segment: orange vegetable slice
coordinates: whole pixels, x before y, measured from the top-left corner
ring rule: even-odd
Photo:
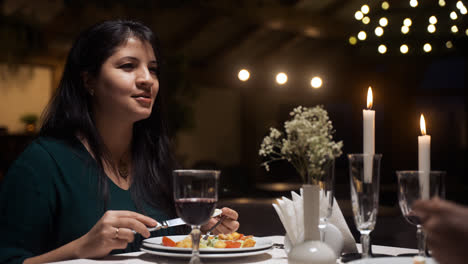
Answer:
[[[241,244],[241,242],[231,241],[225,241],[226,247],[227,248],[240,248]]]
[[[176,243],[171,239],[165,236],[164,236],[162,240],[164,246],[173,247],[177,246],[176,245]]]

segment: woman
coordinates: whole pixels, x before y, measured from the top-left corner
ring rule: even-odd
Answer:
[[[150,29],[140,23],[129,21],[106,21],[92,27],[80,35],[70,51],[59,87],[46,112],[39,138],[28,147],[11,167],[3,183],[0,198],[0,263],[43,263],[75,258],[99,258],[109,254],[139,250],[142,239],[152,236],[168,235],[172,230],[160,230],[150,234],[147,228],[155,226],[157,222],[175,217],[171,188],[171,172],[174,164],[169,147],[169,141],[163,113],[164,89],[159,89],[160,56],[157,41]],[[217,228],[217,232],[228,233],[238,229],[237,212],[225,207],[222,212],[230,218]],[[212,219],[201,230],[206,230],[216,223],[217,219]]]

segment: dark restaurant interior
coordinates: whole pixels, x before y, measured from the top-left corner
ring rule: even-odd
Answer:
[[[381,169],[380,202],[376,228],[372,233],[373,244],[416,248],[415,227],[403,219],[398,203],[396,170],[416,170],[418,165],[418,138],[421,134],[419,120],[423,113],[431,140],[431,169],[447,171],[445,182],[446,199],[468,205],[468,99],[467,94],[468,20],[462,12],[454,19],[450,16],[458,1],[422,1],[415,7],[408,6],[408,1],[316,0],[102,0],[0,0],[0,183],[15,159],[36,136],[40,126],[40,115],[58,85],[68,51],[79,32],[93,24],[106,19],[130,19],[142,21],[158,34],[164,58],[162,65],[161,89],[167,89],[171,100],[167,103],[176,156],[182,168],[218,169],[222,171],[219,192],[219,204],[231,207],[240,213],[240,232],[258,235],[284,235],[285,231],[271,204],[282,196],[291,197],[290,191],[298,191],[302,183],[295,169],[286,161],[275,162],[267,172],[261,165],[263,160],[259,155],[260,144],[272,126],[281,129],[293,108],[300,105],[309,107],[321,105],[327,110],[335,130],[334,139],[344,142],[343,153],[335,162],[335,197],[355,238],[359,242],[359,234],[354,225],[350,197],[349,168],[347,154],[363,152],[363,111],[366,107],[367,87],[372,86],[375,114],[375,152],[383,154]],[[274,80],[279,72],[287,73],[287,82],[281,85]],[[237,76],[241,69],[249,70],[250,78],[242,82]],[[320,77],[322,82],[319,88],[310,86],[312,77]],[[360,11],[365,3],[369,6],[369,12]],[[432,16],[438,17],[435,24],[427,20]],[[411,18],[411,25],[405,27],[405,18]],[[383,35],[377,36],[376,26],[383,30]],[[435,25],[435,32],[430,32],[430,25]],[[388,23],[379,24],[384,16]],[[358,10],[364,18],[358,19]]]

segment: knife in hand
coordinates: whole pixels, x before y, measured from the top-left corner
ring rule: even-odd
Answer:
[[[175,218],[173,219],[167,220],[160,222],[159,221],[155,227],[148,228],[148,231],[151,232],[156,231],[161,229],[165,229],[171,227],[183,225],[187,224],[180,218]],[[219,209],[215,209],[214,213],[213,213],[212,217],[215,217],[221,214],[223,210]],[[133,230],[133,234],[137,232]]]

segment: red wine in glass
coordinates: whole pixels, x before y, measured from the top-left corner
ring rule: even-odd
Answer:
[[[201,264],[199,248],[199,244],[201,232],[200,229],[202,225],[208,222],[212,214],[215,209],[218,196],[217,194],[220,171],[212,170],[173,170],[174,188],[174,198],[176,210],[179,217],[183,219],[186,223],[192,227],[191,237],[192,239],[192,254],[189,264]]]
[[[175,201],[176,211],[179,216],[189,225],[202,225],[209,221],[215,209],[216,205],[216,200],[208,198],[183,198]]]

